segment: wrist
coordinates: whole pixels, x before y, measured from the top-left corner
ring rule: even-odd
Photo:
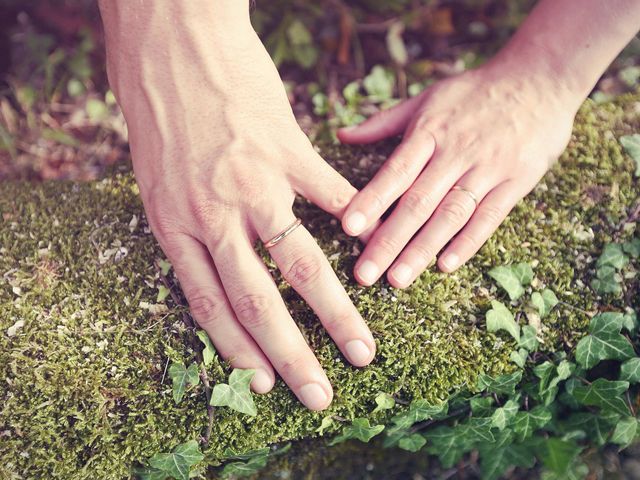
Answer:
[[[508,44],[484,67],[496,79],[505,78],[516,84],[517,89],[526,92],[535,92],[541,103],[550,105],[575,114],[591,89],[591,85],[564,64],[561,58],[544,46],[532,41],[520,42],[515,38]]]

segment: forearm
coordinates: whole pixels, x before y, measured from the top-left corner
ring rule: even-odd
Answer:
[[[277,85],[264,92],[265,79],[279,79],[276,69],[250,23],[248,0],[195,0],[172,2],[165,0],[104,0],[99,3],[105,31],[109,80],[128,125],[134,166],[137,171],[150,166],[142,163],[152,161],[156,169],[162,163],[183,164],[206,156],[203,146],[211,140],[222,146],[233,140],[233,131],[242,128],[240,117],[251,115],[257,104],[254,95],[261,91],[260,100],[280,102],[286,98],[283,88]],[[146,139],[150,136],[162,139],[157,146]],[[140,152],[140,148],[153,150],[151,155]]]
[[[554,88],[563,89],[580,103],[588,94],[606,68],[633,37],[640,27],[640,0],[541,0],[511,40],[496,58],[495,62],[506,64],[527,76],[544,76],[552,79]]]

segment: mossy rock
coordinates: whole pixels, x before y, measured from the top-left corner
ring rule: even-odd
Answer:
[[[179,405],[175,405],[165,371],[169,360],[192,362],[200,345],[182,319],[187,309],[168,298],[158,306],[156,299],[161,282],[156,264],[163,256],[148,229],[131,173],[119,173],[95,183],[3,183],[0,191],[0,478],[127,479],[134,463],[204,434],[208,421],[203,385],[191,390]],[[625,306],[638,307],[638,295],[629,298],[599,297],[589,287],[594,262],[605,243],[634,235],[635,223],[625,223],[638,200],[640,191],[631,160],[622,153],[617,137],[639,130],[640,95],[629,95],[607,104],[586,103],[580,112],[570,146],[559,163],[514,211],[474,259],[454,274],[442,274],[431,268],[408,290],[398,291],[381,282],[370,288],[357,287],[350,273],[360,248],[357,241],[343,235],[337,222],[311,205],[299,203],[299,214],[321,245],[376,338],[379,353],[371,366],[360,369],[349,366],[314,316],[269,263],[292,313],[335,388],[335,399],[329,410],[319,413],[304,409],[281,381],[270,394],[255,397],[259,414],[252,418],[221,407],[215,410],[211,442],[204,448],[206,465],[220,465],[226,448],[243,451],[279,442],[314,437],[323,417],[334,414],[347,419],[371,414],[377,393],[385,392],[407,401],[420,397],[436,403],[463,389],[473,390],[479,373],[500,374],[516,368],[508,359],[514,345],[508,336],[486,332],[484,316],[492,299],[508,300],[485,274],[492,266],[521,261],[531,263],[535,272],[534,286],[553,288],[562,303],[541,323],[545,350],[571,350],[585,331],[590,313]],[[379,145],[365,149],[329,147],[321,153],[357,185],[362,186],[392,147]],[[217,358],[207,371],[211,382],[227,381],[229,365]],[[394,412],[377,412],[371,419],[382,423]],[[324,435],[332,434],[340,425],[334,425]]]

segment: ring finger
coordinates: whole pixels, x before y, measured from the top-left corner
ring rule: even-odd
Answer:
[[[332,397],[332,390],[326,375],[290,315],[269,272],[252,247],[250,240],[244,231],[239,228],[235,234],[228,234],[226,238],[234,238],[233,243],[224,240],[215,247],[209,247],[225,290],[238,320],[254,339],[283,379],[287,383],[303,404],[313,410],[322,410],[330,404]]]
[[[307,302],[317,315],[327,331],[350,362],[357,366],[364,366],[372,361],[375,351],[375,343],[369,329],[350,299],[344,288],[333,271],[325,255],[311,235],[303,226],[299,226],[287,236],[268,249],[286,280]],[[279,231],[269,227],[258,232],[261,238],[268,239]],[[274,225],[289,225],[294,217],[291,212],[277,221]]]
[[[471,171],[460,179],[442,200],[429,220],[396,260],[387,275],[390,283],[396,288],[404,288],[410,285],[420,273],[426,269],[435,258],[437,254],[457,232],[461,230],[472,216],[479,203],[491,189],[491,184],[488,180],[487,176]]]

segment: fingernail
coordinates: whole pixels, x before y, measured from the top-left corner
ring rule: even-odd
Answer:
[[[256,372],[252,380],[251,385],[254,391],[255,392],[260,394],[269,392],[273,385],[273,381],[271,376],[263,369],[259,367]]]
[[[456,268],[458,266],[459,262],[459,257],[457,254],[453,253],[449,253],[445,255],[444,256],[441,260],[443,264],[448,270],[452,270]]]
[[[400,263],[392,269],[392,274],[393,278],[400,284],[405,284],[410,282],[413,272],[411,267],[405,263]]]
[[[371,356],[371,352],[369,348],[362,340],[357,339],[349,341],[345,344],[345,348],[349,361],[353,364],[358,366],[365,365]]]
[[[379,275],[379,269],[377,265],[373,262],[369,260],[364,260],[357,270],[358,275],[363,282],[371,284],[375,282]]]
[[[366,219],[365,215],[360,212],[356,211],[348,215],[346,221],[346,225],[349,231],[354,235],[361,233],[365,229],[366,225]]]
[[[323,410],[327,405],[328,397],[324,389],[317,383],[308,383],[299,388],[299,395],[303,403],[311,410]]]

